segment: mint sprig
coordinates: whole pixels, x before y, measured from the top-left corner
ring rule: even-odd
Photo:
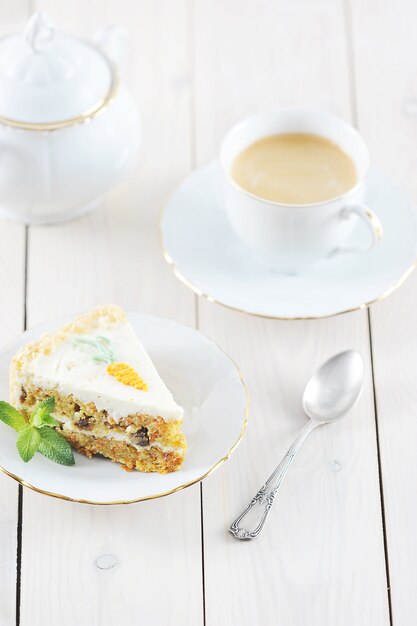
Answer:
[[[30,423],[37,428],[40,428],[44,426],[56,427],[58,424],[57,420],[50,414],[54,409],[55,405],[55,401],[53,397],[52,397],[45,400],[35,407],[35,408],[31,413],[30,419]]]
[[[54,429],[59,425],[57,421],[51,414],[55,407],[55,402],[54,398],[48,398],[35,407],[31,414],[28,423],[20,412],[7,402],[0,401],[0,420],[17,431],[18,435],[16,443],[19,454],[24,462],[28,462],[34,455],[37,450],[47,458],[57,463],[65,465],[73,465],[75,462],[71,447],[67,440]]]
[[[37,450],[38,450],[41,439],[40,430],[37,428],[28,424],[23,426],[18,433],[16,444],[20,456],[24,462],[28,462],[34,455]]]
[[[0,401],[0,420],[9,426],[13,428],[18,432],[19,432],[21,428],[25,426],[27,423],[25,419],[21,413],[11,405],[4,401]]]
[[[46,428],[44,427],[39,430],[41,438],[38,448],[39,452],[49,459],[57,463],[65,465],[73,465],[75,461],[71,447],[67,440],[52,428]]]

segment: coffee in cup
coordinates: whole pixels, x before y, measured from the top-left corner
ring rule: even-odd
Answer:
[[[234,232],[265,266],[283,273],[298,273],[312,267],[323,260],[345,252],[363,252],[372,249],[382,239],[382,228],[375,213],[364,204],[366,177],[369,166],[369,156],[366,144],[358,132],[346,123],[327,113],[301,110],[288,110],[258,114],[235,126],[226,136],[222,143],[220,154],[222,177],[222,203]],[[369,230],[370,240],[366,246],[349,246],[347,242],[359,218]]]
[[[307,133],[284,133],[266,136],[249,145],[235,157],[230,170],[231,177],[244,190],[263,199],[286,204],[307,204],[325,201],[343,195],[355,186],[357,179],[354,161],[335,143],[323,136]]]

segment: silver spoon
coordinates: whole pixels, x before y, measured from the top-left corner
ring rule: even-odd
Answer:
[[[310,418],[278,466],[266,482],[257,493],[246,508],[232,524],[229,529],[236,538],[244,540],[251,540],[258,536],[263,527],[276,495],[293,460],[310,433],[318,426],[336,421],[344,416],[359,398],[362,389],[364,377],[364,367],[361,355],[356,350],[349,350],[336,355],[324,363],[311,377],[305,388],[303,396],[303,408],[306,415]]]

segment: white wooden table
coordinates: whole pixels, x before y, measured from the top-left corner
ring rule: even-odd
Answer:
[[[117,22],[131,29],[131,51],[126,76],[144,118],[144,143],[135,173],[107,197],[103,210],[76,222],[54,227],[30,227],[0,222],[0,342],[4,343],[27,326],[111,301],[130,309],[155,313],[201,329],[238,360],[248,384],[252,398],[250,421],[244,441],[229,462],[205,482],[163,499],[122,507],[94,507],[55,500],[21,488],[7,476],[0,475],[0,626],[158,626],[162,625],[221,626],[287,625],[330,626],[412,626],[417,618],[417,271],[396,293],[371,308],[325,320],[302,322],[268,321],[233,312],[198,299],[175,279],[160,252],[156,218],[162,205],[189,170],[212,159],[227,128],[246,115],[266,108],[300,106],[328,110],[356,124],[369,142],[374,162],[417,196],[417,3],[411,0],[91,0],[0,0],[0,32],[19,30],[33,9],[46,9],[62,28],[90,37],[99,26]],[[365,392],[349,420],[314,433],[292,468],[261,538],[251,543],[238,543],[225,529],[280,459],[304,421],[299,397],[310,372],[329,355],[352,346],[360,350],[366,362]]]

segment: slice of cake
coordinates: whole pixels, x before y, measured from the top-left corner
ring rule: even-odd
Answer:
[[[181,427],[183,409],[177,405],[136,335],[121,308],[109,305],[79,316],[60,330],[43,335],[40,339],[25,346],[14,357],[11,364],[11,401],[14,406],[28,415],[37,403],[51,396],[55,398],[54,417],[60,422],[59,431],[75,449],[89,457],[99,454],[121,464],[125,469],[164,473],[178,470],[184,459],[186,443]]]

